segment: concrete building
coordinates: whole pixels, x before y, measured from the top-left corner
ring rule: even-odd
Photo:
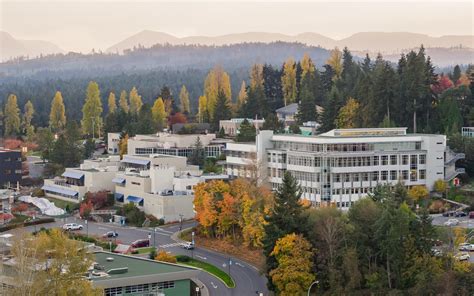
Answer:
[[[79,168],[67,168],[61,177],[52,179],[45,179],[43,189],[47,197],[52,197],[69,201],[77,202],[81,202],[87,192],[109,191],[113,192],[115,187],[112,181],[118,171],[120,160],[119,156],[109,156],[111,157],[91,160],[86,160],[81,164]]]
[[[122,160],[119,172],[112,181],[115,183],[115,198],[117,203],[122,204],[133,202],[140,209],[146,213],[165,220],[166,222],[173,221],[178,221],[181,217],[185,219],[189,219],[194,217],[193,203],[194,197],[193,187],[204,180],[200,177],[202,173],[197,166],[188,166],[186,163],[187,159],[184,157],[164,155],[126,155]]]
[[[194,151],[197,138],[199,138],[204,149],[206,157],[213,157],[217,158],[222,152],[225,147],[225,145],[216,141],[216,134],[182,134],[158,133],[154,135],[137,135],[128,139],[128,150],[127,154],[132,155],[140,155],[161,154],[177,156],[189,157]]]
[[[474,127],[462,127],[462,136],[465,137],[474,138]]]
[[[435,180],[441,179],[448,181],[465,171],[455,167],[455,162],[465,156],[451,152],[446,145],[446,135],[406,134],[406,128],[370,128],[368,129],[338,129],[316,136],[291,135],[283,134],[273,135],[273,131],[260,131],[255,144],[229,145],[226,152],[227,157],[225,169],[228,174],[235,177],[244,176],[249,163],[256,162],[259,182],[268,181],[274,190],[278,188],[286,171],[290,172],[298,181],[303,191],[302,197],[311,201],[314,205],[333,204],[342,209],[346,209],[359,199],[365,196],[380,184],[394,185],[400,181],[408,187],[416,185],[424,185],[432,191]]]
[[[293,124],[297,121],[296,116],[298,112],[298,103],[293,103],[276,110],[277,118],[285,123],[285,127]],[[323,112],[323,108],[319,106],[316,106],[316,111],[319,115]]]
[[[7,187],[17,187],[22,178],[22,165],[21,152],[19,151],[0,148],[0,188]]]
[[[108,133],[107,136],[107,150],[108,154],[119,154],[119,147],[120,137],[120,133]]]
[[[240,126],[245,119],[245,118],[233,118],[229,120],[220,120],[219,125],[219,129],[224,129],[225,134],[233,137],[238,135],[239,130]],[[247,118],[246,120],[250,123],[254,125],[257,131],[258,130],[262,128],[265,121],[264,119],[249,119]]]

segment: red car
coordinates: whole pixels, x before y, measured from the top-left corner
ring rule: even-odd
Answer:
[[[474,211],[470,211],[472,212],[469,212],[469,217],[470,219],[474,219]]]
[[[150,243],[151,242],[147,239],[142,239],[134,241],[131,245],[133,248],[138,248],[149,247]]]

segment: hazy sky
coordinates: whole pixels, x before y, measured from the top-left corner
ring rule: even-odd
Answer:
[[[296,34],[304,32],[315,32],[337,39],[343,38],[357,32],[374,31],[393,32],[397,31],[423,33],[434,36],[447,35],[473,35],[473,1],[456,2],[448,1],[399,1],[395,2],[379,1],[337,1],[325,2],[321,1],[305,2],[246,2],[217,1],[210,2],[190,1],[186,2],[138,1],[98,1],[84,0],[44,1],[0,0],[0,30],[5,31],[20,39],[36,39],[52,41],[63,49],[88,52],[93,48],[104,49],[144,29],[165,32],[180,37],[192,35],[216,35],[254,31],[276,32],[290,34]]]

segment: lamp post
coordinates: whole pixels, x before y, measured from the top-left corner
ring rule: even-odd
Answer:
[[[192,258],[195,258],[193,256],[193,252],[195,244],[194,237],[195,233],[193,230],[192,235],[192,246],[191,250],[192,254]]]
[[[183,214],[179,214],[180,218],[180,225],[179,230],[181,231],[182,230],[183,218],[184,215]]]
[[[85,219],[86,229],[86,235],[88,238],[88,221],[89,220]]]
[[[156,233],[157,229],[155,226],[154,231],[153,241],[154,239],[153,244],[153,246],[156,250]]]
[[[148,233],[148,239],[150,245],[151,237],[151,232]]]
[[[308,289],[307,294],[309,296],[310,295],[310,291],[313,285],[316,284],[316,285],[319,284],[319,281],[315,280],[317,281],[312,282]]]

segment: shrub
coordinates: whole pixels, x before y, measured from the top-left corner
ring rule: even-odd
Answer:
[[[45,195],[44,190],[41,189],[41,188],[37,188],[32,192],[32,196],[39,197],[44,197]]]
[[[175,256],[175,257],[178,263],[179,262],[187,262],[191,261],[191,258],[189,256],[183,255],[179,255]]]
[[[89,200],[86,201],[82,203],[81,202],[80,209],[80,216],[83,218],[89,218],[90,214],[91,213],[93,209],[93,205],[91,201]]]
[[[168,254],[165,250],[161,250],[155,257],[155,260],[160,261],[172,263],[176,263],[177,262],[177,258],[176,258],[172,255]]]

